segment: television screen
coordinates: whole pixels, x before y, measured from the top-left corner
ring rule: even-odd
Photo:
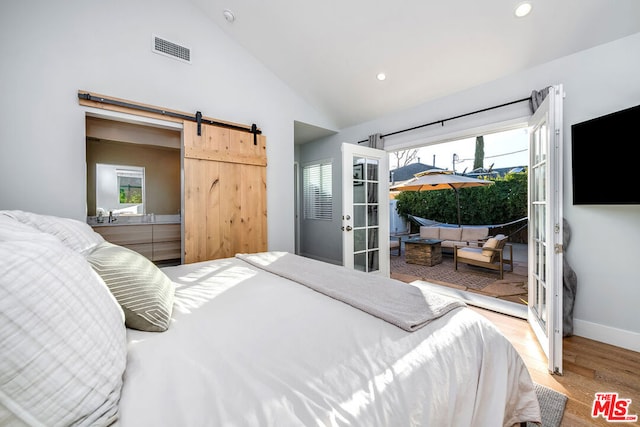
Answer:
[[[640,172],[635,155],[640,139],[640,105],[575,124],[571,125],[572,156],[573,205],[640,204]]]

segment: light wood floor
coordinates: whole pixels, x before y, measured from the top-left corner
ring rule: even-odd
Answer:
[[[534,381],[569,396],[561,426],[612,426],[600,416],[593,420],[591,413],[595,392],[617,392],[620,398],[631,399],[629,414],[640,416],[640,353],[628,350],[576,336],[563,338],[563,375],[551,375],[548,370],[546,358],[527,322],[524,320],[478,308],[472,308],[494,323],[512,343],[523,359]],[[614,423],[619,426],[640,425],[639,423]]]

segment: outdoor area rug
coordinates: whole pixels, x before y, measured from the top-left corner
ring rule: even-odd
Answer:
[[[441,264],[437,264],[431,267],[422,265],[405,263],[404,252],[402,256],[390,256],[390,268],[392,273],[414,276],[424,280],[436,283],[441,282],[454,284],[475,290],[481,290],[487,286],[492,284],[499,280],[499,276],[497,272],[463,264],[459,264],[457,272],[454,268],[453,255],[443,255]],[[526,284],[527,280],[527,273],[524,271],[520,274],[517,262],[514,268],[515,272],[505,272],[503,282],[507,283]]]
[[[542,427],[559,427],[562,419],[568,397],[549,388],[536,383],[534,384],[537,397],[540,405],[542,422]],[[537,427],[537,425],[532,423],[527,423],[527,427]]]

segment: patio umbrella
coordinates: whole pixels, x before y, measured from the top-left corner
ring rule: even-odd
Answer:
[[[464,188],[493,185],[492,181],[478,179],[461,175],[454,174],[450,171],[442,170],[428,170],[415,175],[413,179],[400,184],[394,185],[390,187],[390,191],[394,192],[399,191],[427,191],[448,189],[454,191],[456,196],[457,207],[458,225],[461,226],[461,219],[459,197],[459,190]]]

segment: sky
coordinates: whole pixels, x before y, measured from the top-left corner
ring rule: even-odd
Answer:
[[[493,168],[524,166],[528,165],[528,151],[529,137],[527,128],[522,128],[509,131],[491,134],[484,136],[484,147],[485,157],[483,166],[488,169],[493,163]],[[472,170],[475,152],[475,137],[420,148],[418,155],[422,164],[433,165],[433,158],[435,154],[435,166],[439,168],[453,170],[453,155],[457,154],[458,160],[455,164],[455,171],[462,173],[466,168],[468,173]],[[394,154],[390,154],[390,162],[389,166],[391,170],[397,168],[397,160]]]

